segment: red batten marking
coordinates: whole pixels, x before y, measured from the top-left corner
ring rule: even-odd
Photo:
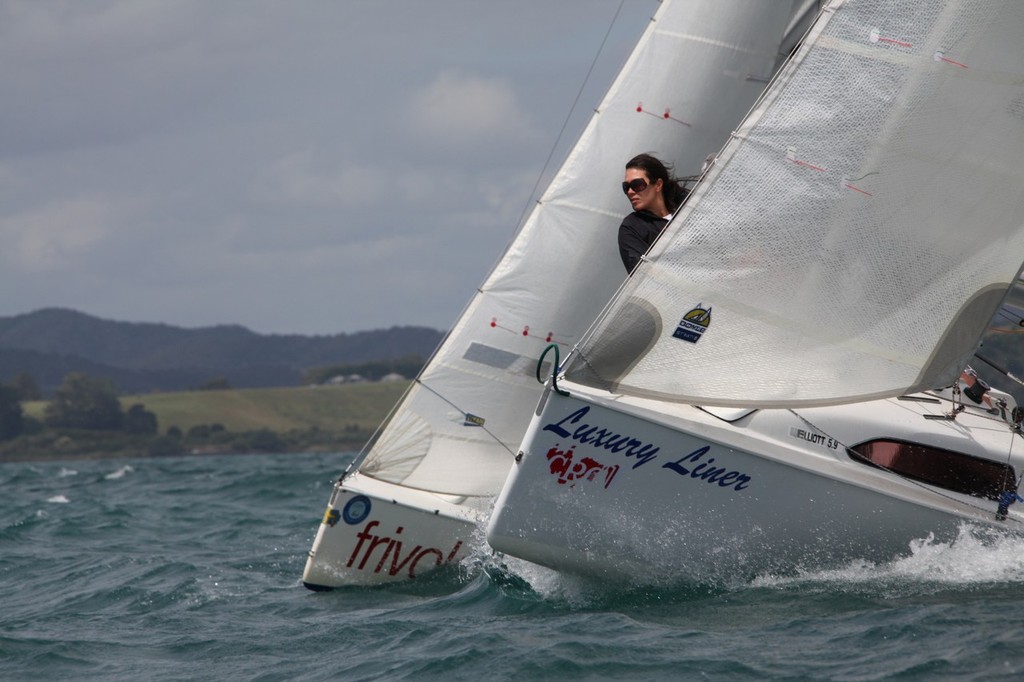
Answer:
[[[844,186],[849,189],[860,193],[869,196],[873,196],[873,194],[849,184],[845,184]]]
[[[666,109],[663,115],[665,119],[674,121],[683,125],[687,127],[691,127],[693,126],[689,123],[680,119],[670,116],[670,109],[666,108]]]
[[[505,331],[513,333],[518,333],[516,330],[508,328],[503,325],[499,325],[496,318],[492,318],[492,319],[489,325],[492,328],[496,328]]]
[[[894,39],[890,38],[883,37],[879,37],[877,41],[881,42],[898,45],[898,46],[910,48],[912,44]]]
[[[966,65],[948,58],[944,57],[940,57],[940,60],[947,63],[966,69],[968,68]]]
[[[791,159],[791,162],[797,165],[807,167],[820,172],[825,172],[826,169],[814,165],[807,162],[795,159]]]
[[[497,317],[492,317],[489,326],[495,328],[518,335],[537,339],[548,343],[557,342],[555,333],[551,331],[547,332],[546,336],[530,333],[530,325],[524,325],[521,330],[508,327],[497,323]]]
[[[647,110],[643,108],[642,102],[638,102],[636,108],[636,112],[645,114],[666,120],[671,120],[681,124],[687,127],[692,127],[692,124],[677,118],[671,116],[670,109],[666,108],[663,114],[659,115]]]

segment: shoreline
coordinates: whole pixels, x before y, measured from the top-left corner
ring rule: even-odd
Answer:
[[[365,442],[340,443],[335,447],[319,447],[310,449],[265,451],[257,450],[238,451],[229,448],[219,449],[198,448],[171,454],[151,454],[146,452],[119,451],[115,452],[95,451],[76,453],[45,453],[0,455],[0,465],[11,463],[77,461],[119,460],[124,459],[165,459],[191,457],[222,456],[279,455],[301,456],[315,454],[347,453],[358,452],[365,446]]]

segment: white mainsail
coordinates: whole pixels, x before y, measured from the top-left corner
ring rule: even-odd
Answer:
[[[489,496],[498,493],[541,390],[535,376],[538,358],[549,343],[572,346],[620,286],[625,275],[617,250],[616,229],[628,207],[618,187],[626,160],[647,150],[674,164],[680,174],[696,173],[707,155],[718,149],[753,103],[783,56],[778,53],[812,3],[802,0],[689,0],[664,2],[575,147],[511,245],[412,388],[366,457],[356,464],[360,474],[418,489],[459,496]]]
[[[585,341],[567,370],[567,379],[624,394],[701,405],[784,406],[840,404],[952,384],[1020,271],[1024,252],[1024,46],[1024,2],[1013,0],[974,2],[839,0],[832,2],[772,88],[722,152],[717,163]]]

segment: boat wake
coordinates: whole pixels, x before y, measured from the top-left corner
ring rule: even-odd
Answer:
[[[510,597],[564,604],[571,608],[585,608],[608,602],[625,600],[635,603],[687,601],[754,590],[842,593],[884,593],[895,596],[965,589],[985,589],[1008,584],[1024,584],[1024,565],[1018,559],[1024,552],[1024,536],[1003,533],[971,524],[962,524],[953,541],[941,541],[931,536],[913,541],[906,556],[884,562],[857,560],[837,568],[803,568],[793,575],[766,574],[744,579],[734,576],[721,581],[663,581],[639,584],[614,583],[560,572],[513,557],[497,555],[478,559],[476,567],[484,573],[491,585]]]
[[[956,538],[948,542],[938,541],[932,536],[913,541],[910,545],[910,554],[887,562],[856,561],[836,569],[802,571],[797,577],[761,576],[753,581],[753,585],[768,587],[821,582],[834,585],[923,584],[938,586],[979,586],[997,583],[1024,583],[1024,566],[1018,559],[1024,551],[1024,537],[965,523],[959,527]]]

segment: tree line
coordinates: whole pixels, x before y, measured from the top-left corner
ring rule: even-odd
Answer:
[[[41,399],[41,391],[32,376],[22,372],[9,384],[0,383],[0,440],[9,440],[24,434],[39,432],[44,426],[53,429],[76,429],[98,431],[120,431],[132,434],[155,434],[158,429],[157,416],[138,402],[125,410],[111,381],[89,376],[80,372],[69,373],[45,407],[42,423],[25,415],[22,405],[24,401]]]
[[[193,425],[186,431],[173,424],[160,434],[157,415],[138,402],[124,409],[112,381],[76,372],[67,375],[45,405],[41,419],[25,414],[23,402],[44,400],[44,396],[30,374],[22,373],[9,382],[0,381],[0,462],[10,457],[145,456],[170,456],[188,453],[205,454],[266,452],[271,453],[351,450],[364,444],[373,432],[357,424],[349,424],[337,430],[328,430],[313,426],[279,433],[266,428],[247,431],[232,432],[219,423]],[[228,388],[226,380],[214,379],[197,390],[214,390]]]

